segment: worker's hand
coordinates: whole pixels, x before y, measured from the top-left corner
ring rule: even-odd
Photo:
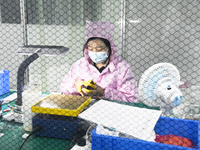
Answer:
[[[84,95],[90,96],[95,98],[103,96],[104,92],[104,89],[100,86],[97,84],[95,82],[93,87],[90,85],[92,88],[88,89],[89,88],[82,88],[83,94],[84,92]],[[94,87],[95,85],[95,89]]]
[[[88,92],[92,92],[90,90],[96,89],[96,83],[92,80],[87,80],[89,81],[84,81],[82,82],[83,88],[85,88],[89,90]]]
[[[77,90],[82,96],[86,96],[90,93],[92,93],[92,90],[96,88],[96,86],[95,82],[94,82],[91,80],[86,81],[80,80],[76,80],[74,85]]]
[[[84,96],[81,88],[82,86],[82,84],[83,80],[76,80],[74,84],[75,87],[77,91],[78,92],[83,96]]]

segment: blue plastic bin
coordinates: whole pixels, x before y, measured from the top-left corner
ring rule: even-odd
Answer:
[[[187,138],[191,140],[195,143],[195,148],[189,148],[185,147],[166,144],[153,142],[147,142],[149,141],[131,139],[118,137],[103,135],[98,134],[96,133],[96,129],[93,130],[91,134],[92,136],[92,150],[196,150],[196,149],[200,150],[200,123],[199,121],[189,120],[179,119],[164,117],[160,117],[155,127],[155,132],[160,135],[173,134],[181,136]]]
[[[0,95],[2,95],[10,91],[10,81],[9,72],[11,71],[7,70],[2,70],[4,71],[0,71]]]

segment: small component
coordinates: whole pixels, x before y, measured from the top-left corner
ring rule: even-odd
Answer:
[[[26,133],[22,135],[22,138],[25,139],[30,135],[27,133]]]
[[[168,84],[167,90],[171,90],[171,86],[169,85]]]
[[[2,137],[4,134],[5,133],[0,133],[0,137]]]
[[[10,111],[10,108],[3,110],[3,112],[7,112]]]

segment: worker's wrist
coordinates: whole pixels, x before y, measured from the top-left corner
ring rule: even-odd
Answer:
[[[100,96],[102,97],[104,95],[105,89],[103,88],[101,88]]]
[[[78,87],[76,86],[81,85],[83,80],[79,79],[77,80],[75,80],[74,85],[74,87]]]

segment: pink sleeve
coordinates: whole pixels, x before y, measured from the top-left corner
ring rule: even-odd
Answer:
[[[74,84],[77,79],[78,78],[71,75],[75,74],[73,72],[74,68],[73,64],[70,70],[65,76],[60,86],[60,92],[66,95],[71,95],[69,94],[77,95],[78,93],[75,88],[74,85]]]
[[[111,88],[109,87],[105,88],[104,94],[102,98],[110,99],[113,100],[129,102],[137,102],[137,98],[138,92],[137,84],[135,79],[133,73],[130,68],[127,68],[126,71],[119,73],[123,75],[121,76],[120,74],[118,78],[117,89]]]

